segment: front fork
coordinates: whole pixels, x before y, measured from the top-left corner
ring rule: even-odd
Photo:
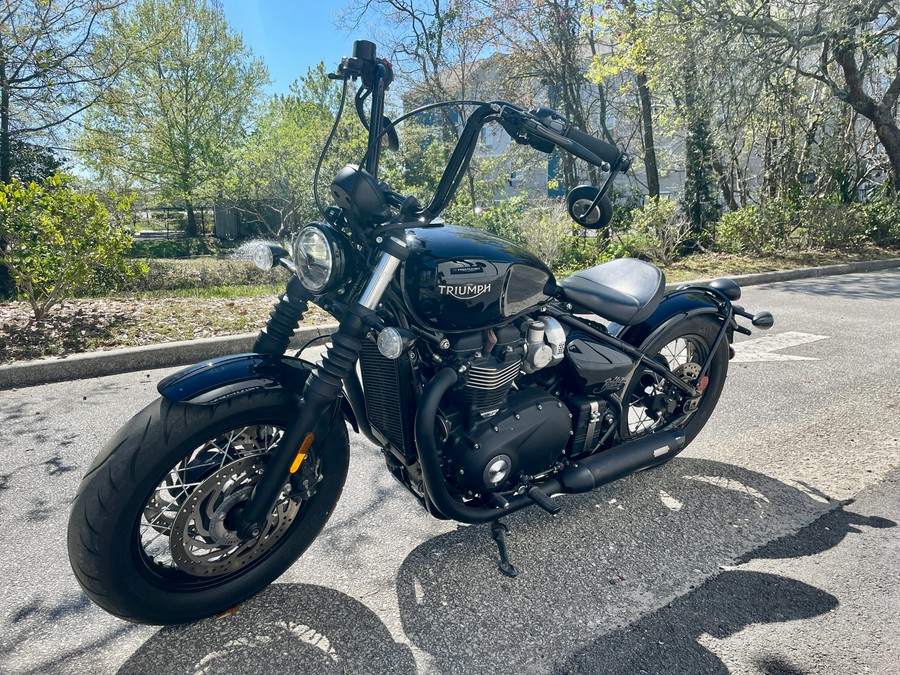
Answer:
[[[258,537],[267,519],[291,475],[302,465],[303,457],[316,449],[316,439],[324,439],[329,431],[326,427],[331,423],[333,409],[342,393],[344,379],[355,375],[355,365],[362,347],[362,342],[372,328],[374,313],[404,256],[406,245],[400,239],[388,238],[367,285],[356,302],[350,306],[342,318],[338,330],[332,337],[332,346],[327,349],[322,364],[309,377],[304,388],[299,414],[287,428],[272,452],[265,469],[236,523],[236,530],[239,536],[246,540]],[[272,344],[280,346],[283,341],[276,338]],[[279,311],[276,307],[271,323]],[[262,334],[257,343],[258,348],[263,339]],[[284,342],[282,353],[287,346]]]

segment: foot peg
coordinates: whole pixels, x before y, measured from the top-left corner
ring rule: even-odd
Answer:
[[[508,526],[499,520],[491,521],[491,534],[498,547],[500,560],[498,566],[501,572],[509,577],[516,577],[518,572],[515,566],[510,563],[505,542],[505,537],[509,530]]]
[[[544,492],[538,486],[533,486],[526,493],[528,497],[549,514],[556,515],[562,508],[557,504]]]

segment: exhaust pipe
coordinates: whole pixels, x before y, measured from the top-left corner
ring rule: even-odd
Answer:
[[[426,492],[431,506],[445,516],[465,523],[481,523],[495,520],[507,514],[538,503],[526,494],[513,497],[501,507],[472,507],[459,501],[449,494],[442,471],[434,431],[434,422],[441,397],[456,383],[458,375],[452,368],[445,368],[437,373],[426,387],[420,400],[415,422],[415,436]],[[658,432],[634,440],[571,464],[561,473],[536,485],[545,495],[586,492],[635,472],[663,463],[683,449],[686,441],[683,432],[677,430],[669,432]]]
[[[602,485],[612,482],[637,471],[649,468],[663,463],[680,452],[685,446],[685,436],[681,430],[658,432],[634,440],[578,461],[566,468],[558,478],[563,492],[577,493],[590,491]]]

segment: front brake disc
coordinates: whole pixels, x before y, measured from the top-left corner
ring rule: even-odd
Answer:
[[[209,476],[195,488],[181,506],[173,521],[169,542],[172,558],[178,568],[192,575],[204,577],[217,576],[233,572],[251,563],[276,544],[286,533],[303,503],[290,499],[283,490],[259,537],[243,541],[234,530],[233,521],[239,507],[248,500],[265,467],[266,456],[250,456],[225,465]]]

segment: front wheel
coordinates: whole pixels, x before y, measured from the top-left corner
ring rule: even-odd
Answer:
[[[69,558],[78,581],[92,600],[111,613],[132,622],[159,624],[184,623],[219,613],[252,596],[280,576],[311,544],[333,511],[344,485],[349,461],[347,430],[340,417],[316,452],[322,477],[313,496],[305,500],[292,495],[288,481],[261,534],[250,541],[241,540],[234,531],[234,520],[262,474],[272,449],[298,411],[296,398],[282,391],[258,391],[212,406],[187,405],[158,399],[131,419],[106,446],[83,479],[73,505],[68,528]]]
[[[684,398],[679,389],[649,369],[638,366],[622,394],[623,411],[620,432],[625,439],[636,438],[663,429],[679,428],[685,433],[685,446],[693,440],[707,422],[721,394],[728,370],[728,342],[725,338],[720,342],[704,378],[700,378],[701,369],[711,351],[722,323],[711,316],[699,315],[682,321],[656,336],[651,336],[639,347],[644,354],[669,369],[672,373],[686,382],[702,390],[702,394],[696,409],[686,411]]]

